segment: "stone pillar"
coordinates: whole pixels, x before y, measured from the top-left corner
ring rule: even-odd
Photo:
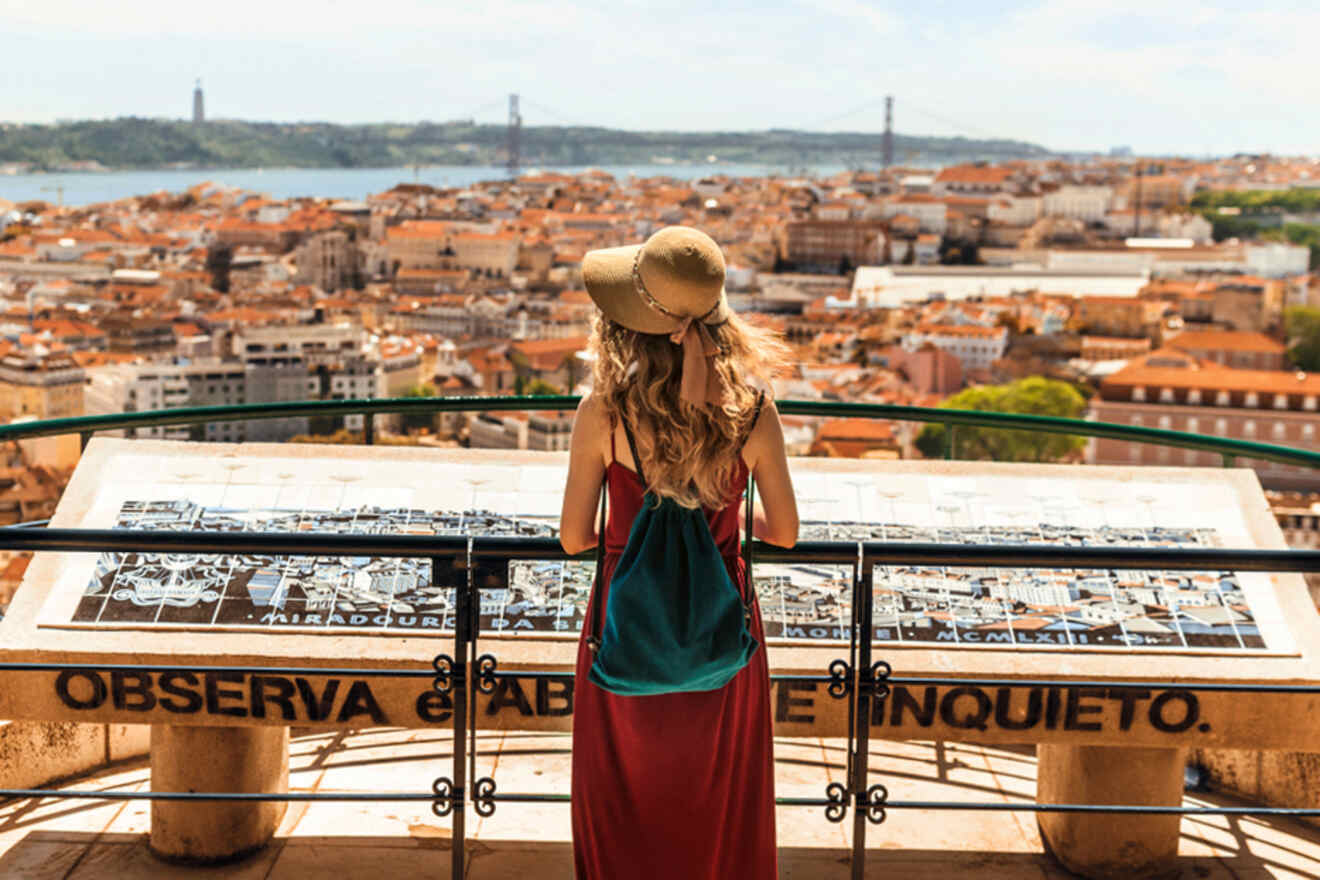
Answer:
[[[282,793],[288,791],[289,729],[285,727],[151,726],[151,786],[154,791],[193,791]],[[157,856],[170,861],[192,863],[215,863],[236,860],[266,845],[286,812],[287,802],[152,801],[150,847]]]
[[[1037,745],[1037,802],[1150,806],[1179,806],[1183,800],[1184,751],[1180,749],[1050,745]],[[1091,880],[1141,880],[1171,876],[1176,870],[1180,815],[1065,813],[1037,813],[1039,830],[1046,847],[1065,868]]]

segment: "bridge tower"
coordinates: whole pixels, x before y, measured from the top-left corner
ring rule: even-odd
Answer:
[[[893,96],[886,96],[885,103],[885,128],[883,138],[883,165],[887,168],[892,166],[894,160],[892,123],[893,119]]]
[[[509,114],[506,145],[507,151],[507,167],[510,176],[516,178],[519,172],[521,161],[521,137],[522,119],[519,109],[519,94],[509,94]]]

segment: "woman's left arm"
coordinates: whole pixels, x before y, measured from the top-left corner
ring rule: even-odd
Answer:
[[[603,407],[594,396],[589,395],[581,401],[576,412],[570,446],[570,458],[560,522],[560,543],[568,553],[575,554],[585,551],[597,543],[596,513],[606,465],[603,452],[603,444],[608,441],[612,427]]]

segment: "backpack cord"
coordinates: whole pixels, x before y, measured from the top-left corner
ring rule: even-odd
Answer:
[[[645,492],[650,492],[649,486],[645,477],[639,454],[633,433],[626,419],[621,417],[621,421],[630,451],[634,461],[634,470],[643,486]]]
[[[595,561],[596,565],[592,595],[593,602],[591,627],[587,642],[588,649],[594,655],[599,649],[601,643],[600,630],[601,632],[602,598],[600,589],[605,551],[606,501],[608,493],[608,468],[602,479],[598,531],[598,538]]]
[[[749,471],[745,493],[745,529],[743,547],[743,553],[745,588],[743,599],[744,615],[745,622],[750,631],[752,613],[752,603],[755,592],[752,570],[752,544],[753,540],[755,483],[754,478]]]
[[[743,552],[745,591],[743,601],[745,621],[750,631],[753,599],[755,595],[752,567],[752,551],[754,515],[755,480],[749,469],[745,493],[745,522]],[[739,457],[759,419],[766,395],[763,389],[758,395],[754,411],[738,450]]]

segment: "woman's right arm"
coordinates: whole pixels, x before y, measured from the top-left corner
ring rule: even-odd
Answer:
[[[570,443],[570,458],[560,522],[560,543],[568,553],[575,554],[585,551],[597,543],[597,517],[598,505],[606,464],[603,453],[603,444],[609,441],[612,426],[599,400],[589,395],[582,400],[576,412]]]
[[[782,426],[777,408],[772,400],[767,401],[744,449],[744,456],[755,479],[761,515],[755,517],[754,531],[757,538],[782,547],[792,547],[797,541],[799,524],[797,508],[787,461]]]

